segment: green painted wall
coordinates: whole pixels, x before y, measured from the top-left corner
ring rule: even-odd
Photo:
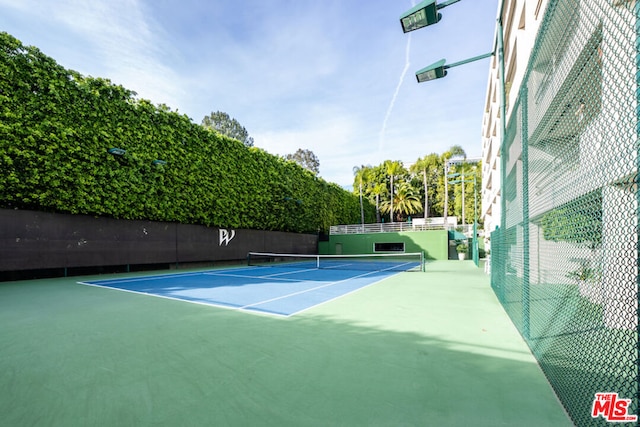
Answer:
[[[330,248],[329,242],[327,241],[319,241],[318,244],[318,254],[330,254],[329,248]]]
[[[429,231],[409,232],[381,233],[338,235],[331,235],[328,242],[320,242],[319,249],[320,254],[369,254],[374,253],[374,243],[390,243],[403,242],[405,245],[405,253],[418,252],[424,252],[427,260],[448,260],[448,235],[446,230],[429,230]]]

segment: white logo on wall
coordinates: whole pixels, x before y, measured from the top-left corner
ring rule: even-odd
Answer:
[[[219,229],[219,246],[223,246],[221,245],[227,246],[231,240],[235,237],[235,230]]]

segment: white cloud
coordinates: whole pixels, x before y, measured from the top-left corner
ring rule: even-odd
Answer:
[[[258,147],[282,156],[304,147],[318,155],[323,178],[347,186],[353,181],[352,167],[363,164],[377,165],[388,158],[408,163],[430,152],[441,152],[455,143],[480,151],[480,125],[486,81],[486,64],[474,73],[482,76],[479,84],[464,76],[474,65],[457,68],[450,78],[431,84],[418,85],[405,75],[446,54],[454,61],[478,54],[477,38],[469,35],[473,25],[456,25],[462,19],[478,21],[477,11],[487,7],[467,1],[447,10],[445,23],[411,35],[403,34],[397,18],[409,5],[375,0],[365,10],[358,4],[334,0],[320,2],[262,1],[258,0],[201,2],[189,0],[183,2],[142,0],[0,0],[0,27],[27,43],[39,47],[63,66],[91,76],[109,78],[155,103],[164,103],[190,116],[196,123],[212,111],[224,111],[244,125]],[[490,48],[495,7],[487,17],[486,44]]]
[[[67,31],[75,34],[74,39],[68,41],[71,45],[64,51],[66,55],[73,54],[73,43],[79,46],[70,62],[74,63],[74,68],[84,74],[107,78],[137,92],[140,97],[149,99],[155,103],[164,103],[175,107],[184,94],[178,77],[170,67],[164,64],[162,58],[166,54],[162,50],[164,33],[151,22],[142,2],[138,0],[58,0],[43,2],[35,0],[23,0],[19,3],[8,0],[0,0],[0,4],[12,7],[32,16],[35,26],[39,22],[56,22]],[[68,67],[64,62],[64,58],[53,57],[59,62]]]

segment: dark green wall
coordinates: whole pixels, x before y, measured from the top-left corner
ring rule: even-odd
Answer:
[[[329,247],[330,249],[329,241],[319,241],[318,244],[318,254],[330,254],[330,252]]]
[[[342,254],[369,254],[374,253],[374,243],[390,243],[403,242],[405,245],[405,253],[418,252],[424,252],[426,260],[448,260],[448,238],[447,231],[443,230],[431,230],[429,231],[407,232],[381,233],[337,235],[331,235],[328,242],[319,242],[319,254],[337,254],[336,248],[341,246],[342,250]]]

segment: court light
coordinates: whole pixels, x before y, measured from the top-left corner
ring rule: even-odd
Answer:
[[[501,98],[500,103],[500,132],[501,183],[506,182],[505,171],[506,147],[505,143],[506,127],[506,94],[504,52],[504,31],[502,19],[505,1],[501,0],[500,3],[496,29],[496,38],[493,51],[489,53],[446,66],[446,60],[441,60],[416,72],[418,83],[442,78],[447,75],[447,69],[492,56],[497,55],[499,71],[499,86]],[[425,27],[439,22],[442,16],[436,11],[460,0],[448,0],[437,6],[436,0],[425,0],[401,16],[401,24],[405,33]],[[529,337],[528,317],[525,321],[524,336]],[[501,228],[506,229],[505,215],[501,215]],[[477,245],[476,225],[474,221],[474,246]],[[502,213],[506,210],[505,205],[505,197],[501,198]],[[528,207],[528,198],[522,202]],[[445,204],[445,222],[447,213]],[[445,186],[449,179],[445,178]],[[528,308],[528,298],[525,304]]]
[[[437,5],[437,0],[424,0],[403,14],[400,18],[401,25],[404,33],[416,30],[439,22],[443,15],[437,12],[439,10],[461,0],[449,0]]]
[[[152,163],[152,165],[159,166],[166,165],[167,163],[166,161],[162,160],[153,160]]]
[[[445,77],[447,74],[447,69],[483,59],[494,55],[493,51],[488,53],[484,54],[461,61],[446,66],[446,60],[442,59],[416,72],[416,76],[418,83],[429,81]]]
[[[452,174],[448,174],[446,178],[459,178],[452,181],[447,180],[449,184],[453,185],[457,184],[472,183],[474,190],[474,216],[472,244],[472,258],[476,266],[479,266],[479,246],[477,236],[477,224],[478,226],[477,217],[477,179],[474,173],[473,179],[465,179],[465,173],[456,173]],[[465,207],[464,198],[464,189],[462,195],[462,211]],[[464,226],[464,220],[463,223]]]

